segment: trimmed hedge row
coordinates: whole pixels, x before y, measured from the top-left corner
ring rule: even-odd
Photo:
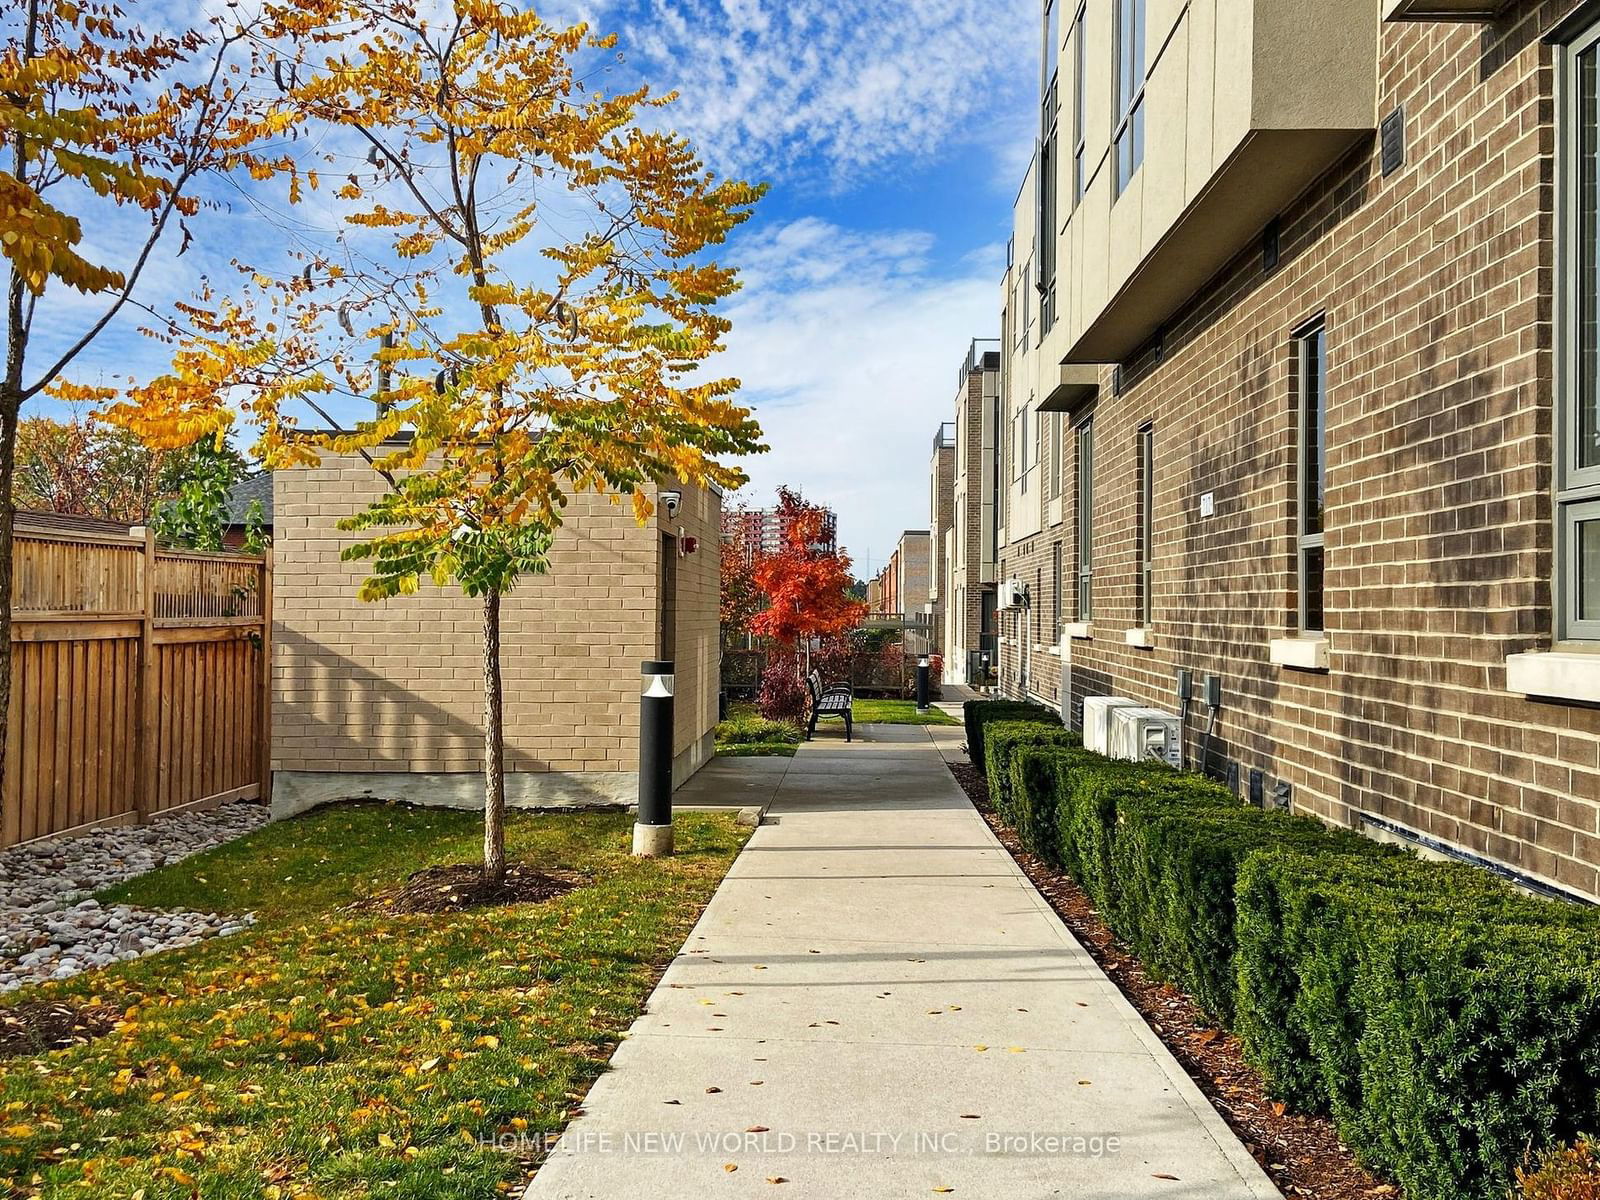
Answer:
[[[1239,1034],[1247,1055],[1281,1097],[1303,1110],[1328,1113],[1361,1160],[1401,1182],[1413,1200],[1501,1200],[1524,1153],[1600,1126],[1600,910],[1529,897],[1476,867],[1420,861],[1408,852],[1309,819],[1247,808],[1219,784],[1157,764],[1113,762],[1085,750],[1061,728],[979,713],[987,771],[997,810],[1030,849],[1073,875],[1111,927],[1153,971],[1187,990],[1208,1012]]]
[[[1000,721],[1023,721],[1060,727],[1062,723],[1057,714],[1041,705],[1025,702],[969,700],[963,704],[963,716],[968,754],[974,768],[981,773],[986,772],[985,748],[985,725]]]

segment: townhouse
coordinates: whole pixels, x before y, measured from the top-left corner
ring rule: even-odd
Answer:
[[[1493,866],[1539,888],[1592,899],[1600,894],[1600,182],[1600,4],[1575,0],[1044,0],[1039,147],[1019,193],[1002,294],[996,568],[1001,691],[1055,705],[1077,726],[1086,695],[1119,695],[1185,715],[1185,757],[1253,799]]]

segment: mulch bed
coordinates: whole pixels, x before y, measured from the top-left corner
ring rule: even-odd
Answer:
[[[12,1006],[0,1007],[0,1059],[37,1054],[86,1043],[110,1031],[122,1019],[123,1009],[107,1004],[74,1005],[59,1001],[31,1001]]]
[[[490,885],[484,881],[481,864],[454,864],[427,868],[412,874],[404,884],[360,902],[358,907],[396,914],[458,912],[480,907],[543,902],[566,893],[581,885],[585,880],[569,873],[546,873],[526,864],[509,864],[503,884]]]
[[[1014,833],[1001,822],[989,802],[986,780],[969,763],[951,764],[953,774],[1003,845],[1065,923],[1162,1040],[1285,1196],[1333,1200],[1366,1200],[1373,1197],[1400,1198],[1401,1190],[1364,1170],[1339,1139],[1330,1119],[1293,1113],[1271,1097],[1261,1076],[1246,1063],[1239,1040],[1215,1025],[1185,993],[1152,977],[1107,927],[1086,896],[1071,879],[1021,846]]]

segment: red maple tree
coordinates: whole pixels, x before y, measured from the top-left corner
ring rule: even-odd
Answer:
[[[778,552],[758,555],[751,573],[757,588],[768,598],[768,606],[751,619],[751,631],[784,642],[847,632],[860,624],[868,607],[851,596],[850,557],[824,543],[825,514],[823,508],[806,502],[796,490],[780,486],[778,512],[783,546]]]

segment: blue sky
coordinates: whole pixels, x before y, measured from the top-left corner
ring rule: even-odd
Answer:
[[[713,168],[771,182],[771,192],[722,257],[743,269],[746,287],[727,307],[735,326],[719,371],[740,376],[773,450],[744,464],[753,481],[739,498],[763,504],[783,482],[838,511],[841,535],[862,575],[882,565],[901,529],[927,525],[927,468],[934,430],[953,413],[957,369],[971,337],[998,333],[999,285],[1012,201],[1031,150],[1036,21],[1030,0],[553,0],[540,8],[551,19],[583,18],[618,35],[627,60],[617,84],[638,73],[659,89],[678,88],[682,99],[664,118],[691,137]],[[282,255],[282,238],[237,203],[204,219],[218,239],[197,228],[197,248],[179,260],[172,245],[156,264],[139,296],[156,308],[193,290],[202,271],[224,278],[229,255],[243,254],[265,268]],[[160,349],[139,338],[130,320],[96,347],[71,374],[78,379],[159,367]]]

